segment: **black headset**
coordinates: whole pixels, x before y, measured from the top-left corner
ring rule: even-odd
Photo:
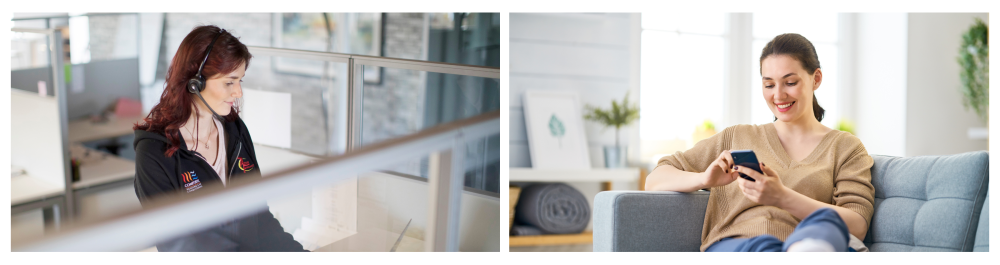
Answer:
[[[202,70],[217,39],[227,31],[221,30],[217,36],[215,37],[207,48],[206,54],[198,69],[197,75],[188,81],[187,89],[189,93],[196,94],[201,100],[209,109],[213,114],[215,118],[221,121],[224,119],[219,115],[209,106],[200,93],[202,91],[205,89],[205,83],[206,81],[202,74]]]

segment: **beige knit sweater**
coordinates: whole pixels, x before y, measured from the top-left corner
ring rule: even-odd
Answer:
[[[835,130],[828,133],[808,157],[800,161],[792,161],[786,153],[779,140],[773,123],[761,125],[737,125],[728,128],[710,138],[700,141],[692,149],[661,158],[657,166],[670,165],[687,172],[704,172],[723,150],[753,150],[759,160],[777,172],[784,186],[818,201],[843,207],[859,213],[870,224],[873,212],[874,194],[870,171],[873,161],[858,138],[849,133]],[[703,229],[701,251],[705,251],[713,243],[726,237],[747,238],[768,234],[784,240],[791,234],[800,220],[784,210],[776,207],[757,204],[747,199],[735,181],[727,185],[711,188]]]

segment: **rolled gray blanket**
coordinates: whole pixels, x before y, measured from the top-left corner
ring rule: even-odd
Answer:
[[[560,234],[579,233],[583,231],[589,223],[591,214],[591,208],[585,197],[577,190],[563,183],[549,183],[545,184],[535,184],[524,188],[521,193],[515,209],[515,224],[529,225],[537,228],[544,234]]]

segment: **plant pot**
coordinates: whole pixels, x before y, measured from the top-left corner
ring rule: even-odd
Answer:
[[[713,129],[696,129],[694,133],[692,135],[692,145],[696,144],[702,140],[709,138],[715,135],[716,131]]]
[[[604,156],[605,164],[606,168],[621,168],[626,167],[627,159],[627,147],[604,146]]]

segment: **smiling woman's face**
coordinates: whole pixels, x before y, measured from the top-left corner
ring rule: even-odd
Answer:
[[[221,74],[212,77],[206,81],[206,88],[201,93],[205,100],[214,111],[221,116],[225,116],[229,114],[236,99],[242,97],[242,79],[245,75],[245,66],[241,66],[231,73]],[[200,99],[195,101],[201,103]]]
[[[774,116],[779,120],[789,122],[803,118],[814,117],[812,104],[814,91],[819,87],[823,75],[819,68],[813,75],[807,72],[799,61],[788,55],[769,55],[761,64],[762,85],[763,96]]]

